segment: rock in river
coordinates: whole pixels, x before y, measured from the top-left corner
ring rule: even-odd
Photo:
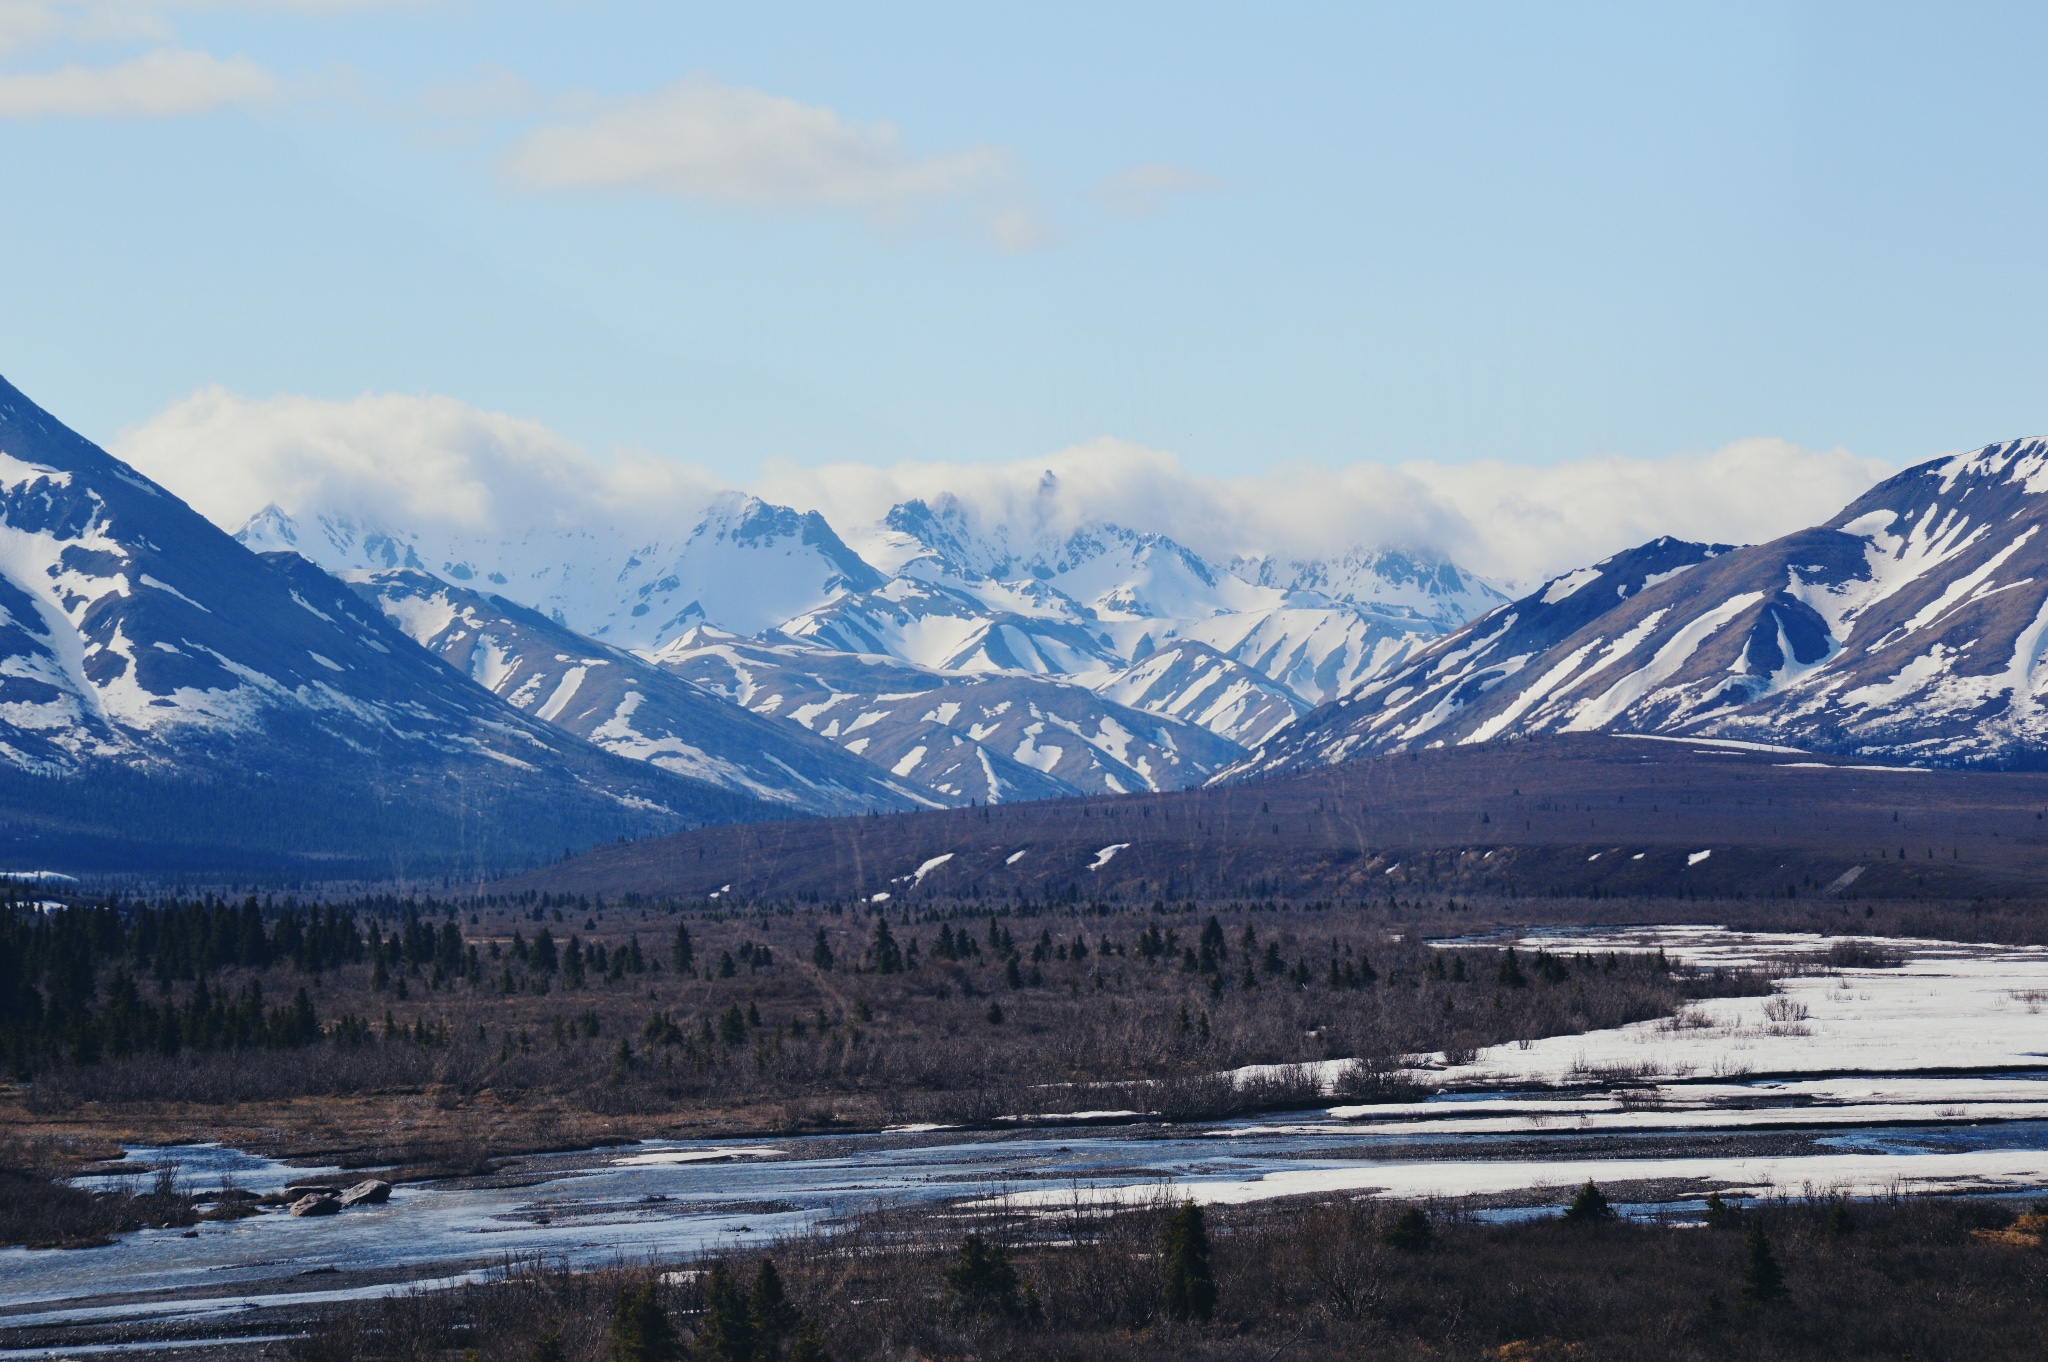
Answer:
[[[289,1208],[289,1215],[296,1217],[319,1216],[337,1214],[343,1204],[338,1198],[330,1194],[321,1194],[309,1193],[291,1204]]]
[[[358,1206],[382,1204],[389,1200],[392,1190],[392,1184],[381,1180],[368,1179],[351,1186],[340,1194],[340,1205],[345,1208]]]

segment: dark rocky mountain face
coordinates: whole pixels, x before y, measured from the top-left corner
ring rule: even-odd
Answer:
[[[339,582],[293,555],[256,556],[163,489],[76,435],[0,380],[0,852],[21,863],[56,857],[108,867],[266,865],[346,876],[519,865],[592,840],[771,812],[748,797],[607,755],[505,705],[420,649]]]
[[[418,644],[515,708],[612,753],[806,814],[893,812],[947,803],[796,725],[765,719],[631,653],[599,644],[526,607],[496,596],[450,585],[422,571],[377,572],[351,585]]]
[[[1532,733],[1607,731],[1734,739],[1924,765],[2042,766],[2048,730],[2042,650],[2048,639],[2048,441],[2005,442],[1910,469],[1878,485],[1824,525],[1760,545],[1727,551],[1661,541],[1548,583],[1542,591],[1499,609],[1306,719],[1237,769],[1271,771],[1382,752]]]

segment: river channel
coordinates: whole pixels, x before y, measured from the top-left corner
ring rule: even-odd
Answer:
[[[1191,1127],[1107,1115],[1096,1124],[989,1130],[919,1130],[737,1142],[672,1142],[514,1159],[489,1178],[399,1186],[387,1204],[311,1220],[272,1214],[185,1230],[146,1230],[92,1251],[0,1251],[0,1328],[15,1336],[47,1326],[182,1320],[194,1327],[286,1301],[308,1303],[460,1279],[520,1255],[584,1266],[760,1246],[883,1204],[1040,1213],[1166,1197],[1231,1202],[1330,1192],[1408,1199],[1460,1198],[1494,1216],[1539,1213],[1594,1177],[1635,1214],[1686,1214],[1710,1186],[1745,1195],[1879,1195],[1900,1191],[2032,1196],[2048,1178],[2048,951],[1918,941],[1885,943],[1904,963],[1886,969],[1812,969],[1782,980],[1776,998],[1714,999],[1683,1020],[1493,1049],[1454,1069],[1424,1062],[1420,1072],[1444,1089],[1427,1102],[1325,1109]],[[166,1163],[195,1189],[232,1184],[259,1193],[342,1175],[211,1146],[137,1147],[86,1185],[144,1178]],[[1545,937],[1553,950],[1662,949],[1702,964],[1809,957],[1816,939],[1683,929]]]

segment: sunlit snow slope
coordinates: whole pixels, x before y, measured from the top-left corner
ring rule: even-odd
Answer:
[[[765,715],[793,723],[875,768],[870,777],[945,803],[1173,788],[1204,781],[1344,687],[1401,661],[1501,598],[1489,587],[1445,561],[1387,550],[1359,550],[1334,561],[1245,558],[1221,567],[1167,538],[1101,522],[1058,532],[982,524],[952,498],[903,502],[846,542],[820,516],[727,495],[672,540],[653,542],[594,525],[498,536],[430,536],[337,514],[289,516],[272,506],[240,529],[248,546],[292,550],[355,582],[408,571],[507,605],[528,607],[586,642],[557,646],[564,659],[621,647]],[[664,738],[705,754],[697,774],[747,764],[711,730],[679,722]],[[416,639],[420,589],[372,593]],[[811,809],[815,791],[756,769],[764,796]],[[610,750],[659,760],[662,745],[622,734]],[[912,714],[901,696],[948,686],[943,702]],[[473,631],[459,629],[457,664],[483,680],[467,658]],[[750,677],[787,676],[753,700]]]
[[[253,555],[166,491],[75,434],[0,380],[0,855],[92,855],[101,865],[159,863],[158,854],[189,855],[216,868],[248,861],[252,847],[274,862],[317,862],[338,873],[360,873],[366,865],[523,865],[546,847],[764,812],[753,799],[609,756],[523,715],[429,657],[337,581],[296,557]]]
[[[1721,737],[1930,765],[2041,766],[2048,726],[2043,648],[2048,639],[2048,440],[2010,441],[1917,466],[1881,483],[1822,526],[1749,548],[1725,549],[1660,541],[1552,581],[1351,691],[1278,736],[1239,769],[1271,771],[1372,753],[1526,733],[1602,731]]]
[[[499,597],[449,585],[422,571],[399,569],[368,574],[353,584],[408,636],[517,709],[573,733],[607,751],[806,813],[829,814],[928,807],[940,802],[832,743],[793,726],[764,718],[630,652],[598,644],[537,613]]]

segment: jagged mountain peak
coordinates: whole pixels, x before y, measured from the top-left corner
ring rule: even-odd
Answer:
[[[886,579],[844,543],[823,517],[733,491],[719,495],[673,536],[653,537],[625,526],[513,527],[482,532],[459,528],[403,531],[343,513],[311,512],[293,515],[268,506],[242,526],[236,537],[253,549],[291,548],[345,578],[404,568],[427,571],[447,581],[484,588],[607,643],[630,648],[655,648],[696,623],[710,622],[755,635],[844,594],[875,589]]]
[[[1961,481],[2016,483],[2030,493],[2048,492],[2048,437],[2023,437],[1993,443],[1944,459],[1937,459],[1907,470],[1891,481],[1914,480],[1932,473],[1939,475],[1944,494]]]

